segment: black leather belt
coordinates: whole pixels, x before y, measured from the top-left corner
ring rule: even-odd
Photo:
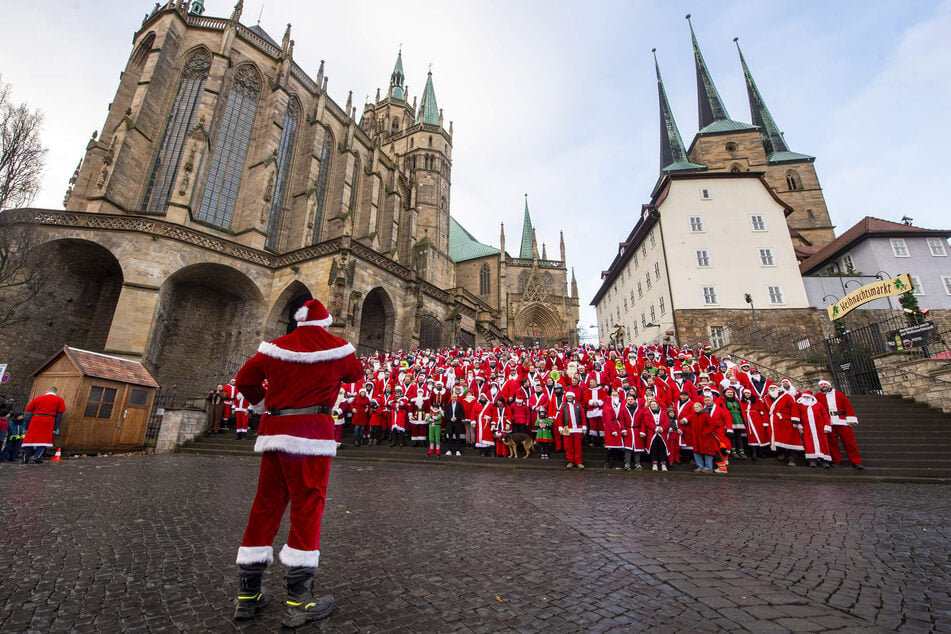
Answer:
[[[291,408],[267,411],[268,416],[280,416],[303,415],[314,414],[319,414],[332,415],[332,408],[327,406],[321,406],[320,405],[303,408]]]

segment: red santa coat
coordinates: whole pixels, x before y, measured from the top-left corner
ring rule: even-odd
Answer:
[[[351,401],[352,421],[353,425],[358,426],[365,426],[369,424],[370,412],[370,400],[365,394],[359,394]]]
[[[710,414],[715,436],[721,449],[730,448],[731,443],[727,434],[727,430],[732,430],[733,420],[731,415],[725,404],[720,399],[715,399]]]
[[[693,450],[694,446],[695,429],[692,424],[695,413],[693,407],[696,400],[689,400],[685,401],[678,401],[674,406],[677,419],[680,439],[680,447],[689,450]]]
[[[814,396],[821,403],[826,406],[830,417],[830,421],[832,426],[839,425],[850,426],[858,423],[853,407],[846,395],[839,391],[834,389],[827,393],[819,393]]]
[[[652,443],[656,441],[663,443],[665,449],[669,454],[669,447],[667,444],[667,438],[670,428],[670,423],[665,410],[659,410],[656,414],[649,409],[651,408],[644,408],[645,414],[642,421],[643,428],[646,435],[646,444],[649,450]]]
[[[797,428],[799,424],[799,408],[792,395],[781,390],[775,402],[768,395],[766,401],[769,407],[769,420],[771,435],[770,447],[775,451],[777,447],[786,449],[800,451],[804,449],[800,433]]]
[[[474,421],[476,425],[476,440],[475,447],[482,448],[494,447],[495,441],[493,434],[493,428],[498,417],[498,412],[495,406],[490,403],[483,404],[476,402],[473,407],[473,411],[476,412]]]
[[[709,411],[701,410],[699,413],[695,412],[690,424],[694,427],[694,452],[705,455],[713,455],[717,454],[720,448],[720,444],[715,432],[715,425]]]
[[[826,405],[821,403],[811,396],[807,395],[800,397],[797,402],[802,429],[802,435],[806,460],[815,460],[819,459],[831,461],[827,434],[833,430]]]
[[[749,445],[755,447],[764,447],[769,446],[770,442],[769,423],[769,412],[763,400],[753,395],[752,400],[745,400],[741,402],[741,408],[746,425],[748,440]]]
[[[55,393],[50,392],[33,398],[27,405],[24,411],[32,414],[21,447],[53,447],[52,439],[57,415],[64,413],[66,408],[64,400]]]
[[[623,415],[626,414],[625,404],[619,400],[610,400],[602,407],[602,415],[601,419],[603,424],[604,440],[604,445],[606,449],[624,449],[626,436],[630,436],[629,423],[623,419]]]
[[[257,408],[263,403],[267,411],[304,408],[315,406],[331,407],[336,400],[341,383],[357,381],[363,376],[363,368],[352,345],[317,326],[299,325],[294,331],[273,341],[260,344],[257,354],[247,361],[236,377],[237,388]],[[309,414],[272,416],[266,412],[262,415],[255,447],[255,452],[278,451],[295,454],[322,456],[335,456],[334,421],[329,414]],[[269,386],[266,391],[261,384],[266,380]]]

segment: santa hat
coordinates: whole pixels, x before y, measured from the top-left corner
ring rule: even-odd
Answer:
[[[751,373],[755,374],[760,372],[760,369],[757,367],[752,367],[751,369]]]
[[[294,314],[294,318],[297,322],[297,326],[315,326],[326,327],[332,324],[333,320],[326,308],[318,299],[311,299],[303,304]]]
[[[820,388],[824,385],[828,385],[831,389],[832,385],[831,382],[825,379],[821,379],[818,381],[818,385]]]

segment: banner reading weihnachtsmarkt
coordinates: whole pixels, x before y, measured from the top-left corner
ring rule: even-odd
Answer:
[[[868,302],[885,297],[902,295],[912,289],[912,282],[909,274],[902,274],[891,279],[879,281],[865,285],[848,294],[839,301],[827,307],[830,320],[836,320],[847,314],[852,310]]]

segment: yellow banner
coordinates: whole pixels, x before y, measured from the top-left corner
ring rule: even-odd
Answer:
[[[902,274],[891,279],[874,282],[861,287],[850,293],[834,304],[827,307],[829,318],[833,321],[842,317],[861,305],[877,299],[904,294],[913,288],[912,282],[909,274]]]

